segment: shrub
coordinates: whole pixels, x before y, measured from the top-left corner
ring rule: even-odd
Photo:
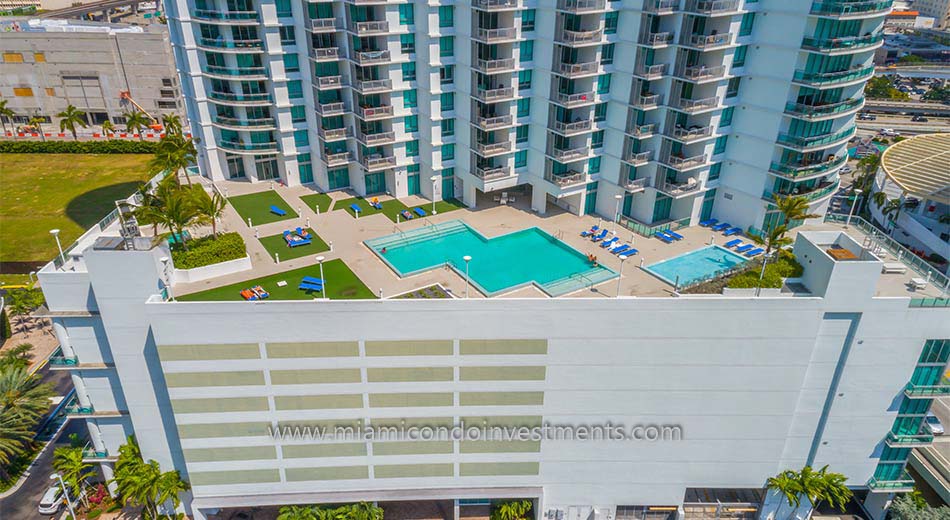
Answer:
[[[174,246],[172,250],[172,256],[174,264],[177,269],[190,269],[214,264],[236,259],[246,256],[246,248],[242,237],[235,232],[218,235],[216,239],[210,236],[188,241],[188,251],[180,246]]]
[[[0,341],[6,340],[8,338],[12,335],[12,330],[5,308],[0,311]]]
[[[105,141],[0,141],[0,153],[41,153],[62,154],[66,153],[85,154],[149,154],[154,153],[157,143],[146,141],[107,140]]]
[[[784,250],[779,252],[777,259],[767,264],[762,281],[761,288],[781,288],[783,284],[783,278],[795,278],[801,276],[804,270],[802,265],[797,261],[792,253]],[[727,288],[754,288],[758,286],[758,282],[761,271],[761,263],[754,267],[733,277],[727,284]]]

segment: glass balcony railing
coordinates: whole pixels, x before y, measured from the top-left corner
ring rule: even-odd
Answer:
[[[592,118],[591,119],[581,120],[570,122],[554,121],[551,128],[562,135],[573,135],[591,130],[593,122]]]
[[[842,155],[823,162],[806,164],[790,162],[773,162],[770,167],[770,171],[783,177],[795,179],[811,177],[829,172],[845,164],[848,158],[847,155]]]
[[[915,308],[945,308],[950,307],[950,298],[912,298],[908,307]]]
[[[514,125],[514,119],[512,115],[507,115],[484,117],[476,115],[474,123],[484,130],[492,130],[509,126]]]
[[[545,174],[545,180],[550,182],[561,188],[565,188],[585,184],[590,181],[587,173],[570,170],[562,174],[556,174],[549,172]]]
[[[207,64],[204,69],[207,74],[212,75],[234,77],[246,77],[255,76],[266,77],[266,68],[262,66],[260,67],[233,67],[213,65]]]
[[[375,171],[394,167],[396,164],[396,158],[393,156],[381,156],[363,157],[362,164],[364,168],[370,171]]]
[[[481,59],[477,59],[474,64],[474,68],[484,73],[491,74],[508,71],[513,71],[516,67],[516,62],[512,57],[507,59],[493,59],[489,60]]]
[[[910,491],[914,489],[915,481],[906,470],[902,470],[900,475],[892,479],[887,479],[872,477],[867,484],[869,488],[872,492],[889,492]]]
[[[813,50],[823,52],[830,52],[848,50],[859,50],[874,46],[884,41],[884,33],[879,34],[841,38],[813,38],[807,37],[803,39],[802,47],[809,50]]]
[[[908,383],[905,387],[904,393],[907,397],[914,398],[933,398],[945,396],[950,396],[950,380],[945,379],[934,385],[916,385],[912,383]]]
[[[832,181],[823,182],[815,186],[808,188],[803,188],[787,192],[779,191],[775,191],[768,189],[763,192],[763,199],[773,204],[775,200],[776,195],[783,197],[793,196],[796,197],[803,197],[810,202],[823,198],[832,194],[838,189],[840,181],[836,179]]]
[[[62,367],[75,366],[79,364],[79,359],[75,356],[65,356],[63,353],[61,348],[57,348],[49,359],[49,366]]]
[[[813,105],[790,102],[786,104],[785,113],[791,115],[801,118],[808,119],[815,119],[858,110],[863,106],[865,99],[861,97],[859,98],[849,99],[839,102],[821,105]]]
[[[822,147],[832,145],[851,138],[856,133],[856,127],[850,127],[833,134],[804,137],[798,136],[794,136],[784,133],[778,136],[777,142],[782,145],[804,150]]]
[[[874,72],[874,66],[867,67],[836,72],[808,72],[801,70],[796,70],[793,77],[793,81],[811,86],[825,86],[862,80],[869,78]]]
[[[88,460],[104,460],[115,457],[110,455],[107,451],[99,451],[92,449],[82,449],[82,458]]]
[[[269,104],[271,101],[271,97],[269,93],[252,93],[240,94],[225,92],[210,91],[207,96],[213,100],[238,103],[258,103]]]
[[[75,402],[63,408],[66,415],[83,416],[91,416],[96,413],[94,408],[92,405],[86,406],[82,406],[77,402]]]
[[[277,142],[268,142],[258,143],[223,140],[218,142],[219,147],[226,150],[241,152],[255,152],[259,153],[264,152],[278,152],[278,146]]]
[[[731,12],[738,12],[740,5],[739,0],[688,0],[686,7],[686,11],[694,13],[710,15],[711,14],[723,14]]]
[[[242,21],[255,22],[259,20],[259,14],[255,11],[221,11],[205,9],[194,9],[192,12],[192,17],[198,20],[211,21],[215,21],[238,22]]]
[[[485,168],[475,168],[472,173],[477,177],[484,180],[492,180],[507,177],[511,175],[511,172],[508,166],[497,166],[499,167]]]
[[[843,0],[826,0],[813,2],[811,9],[811,15],[830,16],[843,16],[852,17],[864,15],[869,16],[887,12],[891,8],[892,0],[863,1]]]
[[[625,191],[633,193],[638,192],[644,191],[648,184],[648,178],[640,178],[631,180],[629,179],[622,181],[621,184]]]
[[[571,93],[558,92],[555,87],[552,97],[556,103],[569,107],[574,107],[588,104],[592,104],[597,101],[597,97],[594,91]]]
[[[221,126],[225,126],[247,128],[264,128],[276,126],[275,119],[270,117],[266,118],[243,118],[219,115],[214,115],[212,121]]]
[[[631,164],[635,166],[640,166],[645,164],[652,160],[653,156],[653,150],[647,150],[645,151],[635,152],[631,151],[626,154],[623,159],[626,162]]]
[[[348,127],[342,128],[333,128],[329,129],[321,128],[318,130],[318,134],[324,141],[338,141],[353,136],[352,129]]]
[[[639,139],[649,137],[655,134],[657,129],[657,124],[653,123],[643,124],[635,124],[632,122],[628,126],[627,133]]]
[[[687,217],[683,219],[675,221],[670,221],[654,224],[647,224],[640,222],[633,218],[621,214],[618,223],[622,226],[641,235],[648,238],[654,236],[657,232],[680,229],[689,225],[691,219]]]
[[[517,37],[517,29],[514,27],[509,27],[507,28],[496,28],[492,29],[486,28],[477,28],[474,35],[478,39],[488,43],[501,42],[516,39]]]
[[[505,10],[518,9],[520,6],[520,0],[474,0],[470,3],[474,8],[487,11]]]
[[[311,27],[310,25],[311,32],[321,33],[328,32],[335,32],[341,24],[334,18],[316,18],[311,20]]]
[[[262,50],[263,46],[262,40],[258,39],[234,40],[227,40],[220,37],[216,38],[199,38],[198,42],[198,46],[220,49],[255,50]]]
[[[329,166],[338,166],[347,164],[354,159],[351,152],[347,151],[343,151],[345,152],[331,153],[324,152],[321,156],[324,162]]]
[[[888,446],[895,447],[918,447],[930,445],[934,441],[934,436],[930,434],[898,434],[891,432],[889,432],[885,441]]]
[[[563,11],[569,12],[577,14],[601,11],[606,8],[606,0],[559,0],[557,4],[557,9]]]
[[[631,103],[631,105],[637,108],[642,109],[654,108],[663,103],[663,97],[659,94],[642,94],[635,97]]]

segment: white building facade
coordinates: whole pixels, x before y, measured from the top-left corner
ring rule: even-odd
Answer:
[[[769,202],[775,193],[807,195],[815,213],[822,213],[839,182],[835,171],[845,163],[845,144],[854,134],[854,115],[863,105],[863,84],[873,75],[872,55],[882,42],[882,26],[891,2],[744,0],[474,0],[470,3],[367,0],[300,2],[288,0],[174,0],[165,3],[193,131],[200,139],[200,170],[211,179],[279,180],[287,185],[310,184],[322,191],[350,188],[361,194],[419,195],[435,199],[458,198],[472,208],[498,190],[520,190],[541,214],[552,204],[577,214],[595,213],[618,218],[629,228],[648,232],[654,225],[690,225],[711,216],[756,229],[775,225],[779,215]]]

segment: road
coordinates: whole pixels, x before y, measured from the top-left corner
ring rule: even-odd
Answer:
[[[882,114],[875,114],[876,120],[872,121],[864,120],[857,120],[858,135],[863,137],[876,134],[882,128],[891,128],[903,134],[913,135],[927,133],[950,132],[950,117],[928,117],[928,122],[913,122],[909,116],[890,115]]]

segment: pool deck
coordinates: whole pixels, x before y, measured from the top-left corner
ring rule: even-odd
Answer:
[[[620,271],[620,260],[589,240],[578,236],[580,232],[596,224],[612,229],[611,224],[595,216],[579,217],[550,206],[546,215],[532,213],[528,197],[520,197],[517,204],[458,210],[395,224],[381,213],[356,219],[345,211],[330,211],[319,215],[301,201],[299,197],[315,193],[311,188],[302,186],[289,188],[273,184],[226,181],[215,183],[230,196],[274,189],[300,214],[300,218],[256,226],[260,237],[274,235],[292,227],[308,225],[333,248],[321,254],[327,259],[341,258],[373,292],[387,297],[438,283],[460,298],[465,292],[464,278],[449,268],[435,269],[402,279],[362,243],[366,240],[459,218],[489,238],[531,227],[538,227],[583,253],[592,252],[603,265],[615,271]],[[625,261],[619,291],[621,296],[668,297],[674,294],[673,287],[640,268],[714,243],[721,245],[734,238],[698,226],[677,230],[685,238],[668,245],[656,238],[646,238],[618,227],[620,239],[632,243],[639,253]],[[218,231],[236,231],[244,237],[253,266],[251,270],[193,283],[174,285],[175,295],[187,294],[315,264],[315,257],[306,256],[277,264],[255,237],[255,230],[248,227],[229,204]],[[909,290],[908,282],[919,275],[908,269],[907,273],[882,275],[876,289],[879,296],[939,297],[941,292],[930,284],[923,290]],[[616,297],[618,290],[618,281],[614,279],[561,297]],[[548,298],[546,294],[533,285],[499,295],[494,298]],[[795,230],[844,230],[842,225],[826,223],[804,226]],[[341,191],[328,194],[336,201],[354,196],[352,192]],[[852,227],[846,231],[860,243],[864,241],[864,234]],[[409,206],[426,203],[420,196],[402,200]],[[471,298],[485,297],[473,287],[468,291]],[[195,236],[207,234],[208,230],[198,229]]]

